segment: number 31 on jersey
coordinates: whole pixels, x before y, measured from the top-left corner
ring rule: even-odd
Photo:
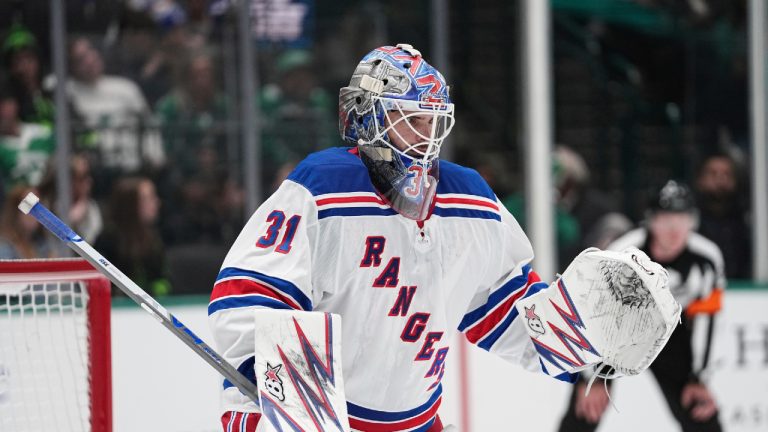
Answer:
[[[256,247],[265,249],[274,246],[283,229],[284,223],[286,227],[280,242],[275,249],[275,252],[286,254],[291,251],[291,245],[297,230],[301,217],[300,215],[293,215],[286,221],[286,217],[283,211],[277,210],[273,210],[267,218],[267,222],[271,223],[267,228],[266,233],[256,241]]]

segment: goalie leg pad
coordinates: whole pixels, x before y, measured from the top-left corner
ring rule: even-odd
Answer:
[[[622,252],[606,251],[590,248],[581,253],[550,287],[517,303],[518,311],[525,320],[525,326],[542,361],[544,372],[554,376],[565,372],[574,373],[598,363],[609,365],[619,374],[634,375],[647,368],[666,343],[680,318],[681,307],[669,293],[667,272],[662,266],[653,262],[642,252],[633,248]]]
[[[255,368],[262,419],[257,432],[314,430],[321,431],[349,431],[341,362],[341,316],[331,313],[260,309],[254,312],[255,326]]]

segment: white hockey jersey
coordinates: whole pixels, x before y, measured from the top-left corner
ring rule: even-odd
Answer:
[[[252,216],[227,255],[213,291],[208,311],[213,332],[220,353],[250,379],[254,379],[253,310],[259,308],[286,308],[333,312],[342,315],[342,362],[351,428],[364,431],[425,431],[434,423],[443,392],[440,384],[453,331],[462,331],[471,343],[533,371],[540,371],[540,362],[513,303],[547,286],[529,267],[533,254],[528,238],[476,171],[441,160],[440,179],[432,214],[423,224],[404,218],[387,206],[375,192],[366,169],[352,148],[332,148],[309,156]],[[258,408],[225,379],[221,411],[259,412]]]

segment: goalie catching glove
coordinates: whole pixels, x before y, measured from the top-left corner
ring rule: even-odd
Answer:
[[[593,365],[598,365],[597,370],[610,365],[614,373],[609,378],[621,375],[636,375],[647,368],[665,345],[680,320],[681,307],[674,299],[668,288],[668,275],[665,269],[635,247],[619,252],[590,248],[579,254],[560,277],[547,288],[517,303],[518,312],[525,320],[525,326],[539,355],[544,373],[554,376],[582,371]]]

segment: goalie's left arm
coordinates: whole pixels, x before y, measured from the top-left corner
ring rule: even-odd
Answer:
[[[513,363],[519,364],[530,371],[542,371],[551,376],[570,382],[576,381],[576,373],[598,363],[605,363],[625,374],[634,374],[647,367],[664,345],[679,319],[681,308],[673,299],[667,287],[667,271],[639,251],[625,252],[612,252],[589,249],[580,254],[558,280],[549,285],[541,280],[529,264],[534,256],[530,243],[515,219],[501,206],[503,231],[498,234],[500,252],[488,257],[487,269],[476,269],[489,280],[483,281],[458,327],[470,342]]]
[[[517,267],[500,283],[494,289],[482,291],[476,294],[471,307],[462,320],[458,328],[469,342],[506,360],[520,365],[531,371],[540,371],[542,367],[533,344],[524,327],[525,316],[520,314],[515,304],[547,287],[546,283],[542,281],[529,264],[522,264]],[[574,377],[567,374],[557,377],[567,381],[573,381]]]
[[[591,248],[581,253],[550,287],[518,302],[516,306],[520,314],[525,316],[527,331],[542,361],[544,371],[551,375],[577,372],[596,364],[610,366],[616,374],[635,375],[647,368],[665,345],[679,321],[682,308],[673,298],[668,287],[668,276],[665,269],[652,261],[642,252],[633,248],[621,252],[607,251]]]
[[[499,230],[493,237],[489,248],[494,249],[496,253],[487,255],[484,260],[485,268],[473,268],[481,277],[478,281],[478,288],[458,326],[469,342],[512,363],[520,365],[526,369],[535,372],[542,371],[542,365],[534,345],[526,332],[524,315],[520,314],[515,306],[521,300],[531,296],[548,286],[531,267],[530,263],[533,257],[533,250],[525,234],[515,219],[499,201],[502,223],[498,225]],[[557,378],[572,382],[576,377],[569,374],[563,374]]]

